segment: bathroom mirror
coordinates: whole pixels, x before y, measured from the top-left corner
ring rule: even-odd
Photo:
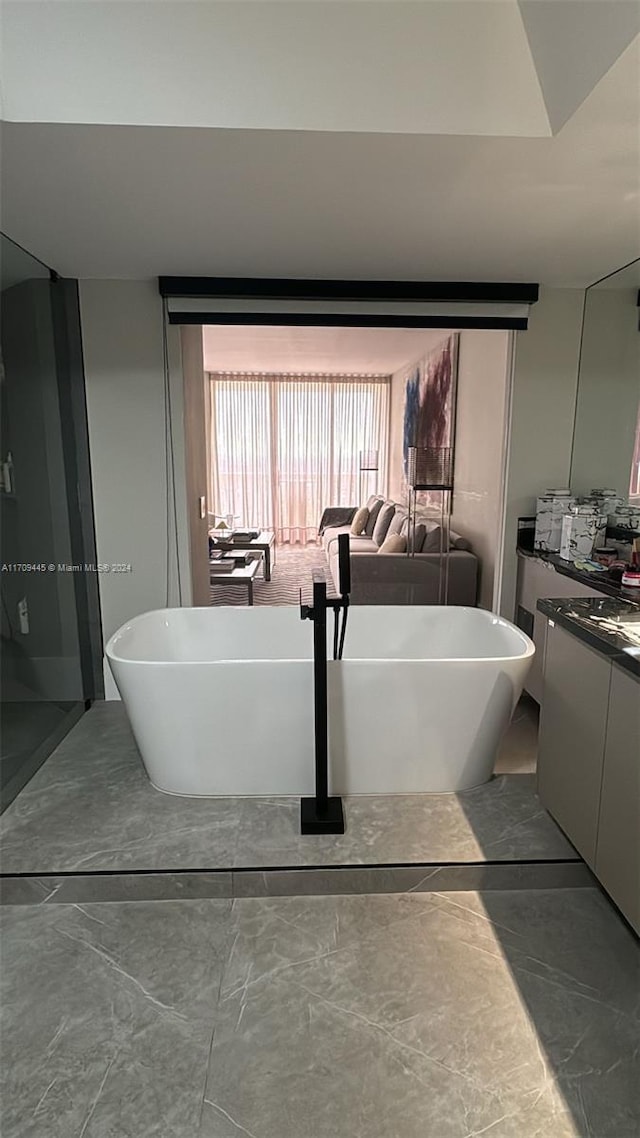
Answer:
[[[640,503],[640,339],[639,320],[640,258],[586,289],[576,406],[571,471],[571,486],[575,495],[586,495],[594,488],[612,488],[624,499]]]

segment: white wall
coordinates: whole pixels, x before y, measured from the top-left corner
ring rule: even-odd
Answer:
[[[579,289],[555,289],[541,288],[539,301],[530,310],[528,331],[516,333],[515,365],[513,380],[510,438],[505,499],[505,532],[500,611],[508,620],[514,616],[517,565],[516,553],[517,517],[535,514],[536,497],[544,488],[569,486],[576,399],[584,291]]]
[[[131,572],[99,574],[103,635],[105,642],[123,622],[142,612],[178,603],[177,560],[172,492],[167,493],[165,410],[161,301],[155,281],[80,281],[80,301],[87,396],[87,405],[98,562],[104,564],[131,563]],[[182,603],[190,603],[190,579],[184,479],[184,446],[182,381],[177,330],[170,329],[171,394],[176,483],[176,506]],[[105,688],[108,699],[118,696],[105,660]],[[169,549],[169,571],[167,575],[167,544]]]
[[[468,539],[479,559],[479,582],[478,603],[482,608],[493,609],[496,567],[499,561],[502,529],[504,462],[509,386],[510,334],[504,331],[467,330],[460,336],[452,529]]]
[[[489,610],[492,606],[495,568],[499,558],[502,517],[502,496],[510,337],[508,332],[464,330],[460,334],[459,349],[455,471],[452,528],[469,539],[480,560],[480,603]],[[402,469],[402,446],[405,388],[407,376],[416,366],[416,361],[396,371],[392,378],[390,432],[390,497],[396,500],[407,500]],[[428,353],[451,334],[447,329],[432,333],[424,354]]]

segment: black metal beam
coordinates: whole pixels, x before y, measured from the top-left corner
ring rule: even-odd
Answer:
[[[271,278],[209,277],[190,277],[160,276],[159,291],[163,297],[182,298],[213,298],[304,300],[339,300],[364,301],[371,300],[393,302],[516,303],[533,304],[538,300],[539,285],[535,283],[503,282],[379,281]]]
[[[421,316],[411,315],[403,316],[378,314],[310,313],[302,314],[280,313],[180,312],[169,312],[169,323],[173,325],[247,325],[252,326],[265,325],[290,327],[294,326],[365,327],[375,327],[467,329],[527,330],[527,317],[459,316],[453,312],[449,316]]]

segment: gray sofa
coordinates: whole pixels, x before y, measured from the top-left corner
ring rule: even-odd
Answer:
[[[436,518],[419,515],[416,520],[414,556],[403,553],[379,553],[380,547],[387,536],[394,533],[402,534],[410,541],[407,511],[406,506],[374,496],[367,503],[369,517],[363,534],[351,537],[351,599],[354,604],[439,604],[440,524]],[[478,561],[468,541],[451,531],[450,540],[448,604],[476,606],[477,600]],[[356,508],[331,508],[323,514],[320,526],[320,536],[336,590],[338,586],[338,537],[340,533],[349,533]]]

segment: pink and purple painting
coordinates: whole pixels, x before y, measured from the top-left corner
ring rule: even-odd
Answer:
[[[453,447],[454,443],[458,342],[459,334],[452,334],[418,363],[406,382],[403,434],[403,468],[405,485],[408,485],[408,451],[410,447],[431,448]]]

